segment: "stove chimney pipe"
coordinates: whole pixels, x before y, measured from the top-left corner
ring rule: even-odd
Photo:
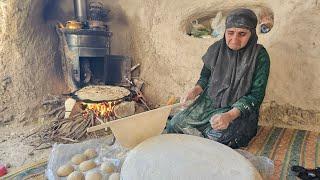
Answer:
[[[74,0],[74,7],[75,17],[77,21],[83,22],[83,23],[87,21],[88,8],[88,4],[87,0]]]

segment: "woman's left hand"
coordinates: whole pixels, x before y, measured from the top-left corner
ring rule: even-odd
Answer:
[[[231,122],[240,116],[240,111],[236,108],[234,108],[229,111],[221,114],[220,115],[215,117],[215,118],[212,122],[211,127],[215,130],[221,130],[225,129],[229,126],[230,122]],[[212,118],[215,116],[211,117]]]
[[[226,113],[223,113],[218,116],[216,116],[211,125],[211,127],[215,130],[222,130],[227,128],[232,120],[233,120],[233,118],[230,114]]]

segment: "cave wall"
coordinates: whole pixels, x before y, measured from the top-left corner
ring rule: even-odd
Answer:
[[[195,1],[189,0],[179,1],[161,0],[137,0],[133,2],[128,2],[124,0],[118,0],[126,13],[132,34],[133,55],[135,60],[142,63],[141,70],[141,76],[146,83],[145,90],[147,97],[155,103],[165,103],[170,96],[181,96],[196,83],[202,65],[201,58],[207,49],[216,40],[212,39],[198,39],[186,35],[185,26],[194,19],[207,16],[218,10],[229,10],[236,7],[254,7],[262,6],[270,8],[274,14],[274,27],[270,32],[259,36],[259,42],[265,46],[269,53],[271,60],[271,69],[267,92],[261,112],[260,124],[316,130],[320,130],[320,81],[319,77],[320,73],[319,49],[320,39],[319,33],[320,23],[318,16],[320,12],[320,3],[316,0],[312,0],[304,2],[297,0],[278,1],[274,0],[244,1],[218,0],[214,1],[202,0]]]
[[[58,42],[56,37],[54,28],[48,26],[45,22],[43,16],[43,12],[46,1],[42,0],[26,0],[22,1],[8,0],[6,1],[0,1],[0,13],[1,17],[0,32],[0,91],[0,121],[10,121],[14,119],[20,120],[26,117],[26,113],[31,112],[34,107],[38,104],[45,95],[52,93],[62,92],[65,87],[61,80],[61,65],[59,64],[57,50]]]

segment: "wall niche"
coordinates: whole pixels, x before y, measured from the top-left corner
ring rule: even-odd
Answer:
[[[200,13],[195,13],[191,15],[185,20],[183,21],[182,25],[185,30],[185,34],[191,37],[198,38],[213,38],[220,39],[223,37],[225,29],[225,23],[226,17],[231,10],[236,8],[235,6],[234,8],[226,9],[215,10],[209,13],[208,12]],[[274,23],[274,15],[273,11],[269,8],[264,6],[257,6],[253,7],[246,7],[253,10],[256,14],[258,18],[257,34],[262,35],[270,32],[273,27]]]

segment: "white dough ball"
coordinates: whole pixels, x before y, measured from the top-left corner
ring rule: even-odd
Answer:
[[[96,167],[96,163],[94,161],[90,160],[82,162],[79,166],[79,169],[83,172],[87,171]]]
[[[114,172],[115,171],[115,167],[113,163],[109,162],[105,162],[101,164],[101,171],[104,172],[109,173],[109,174]]]
[[[72,162],[73,163],[77,165],[78,165],[84,161],[88,160],[87,159],[87,157],[83,154],[77,154],[73,156],[71,160]]]
[[[97,154],[96,150],[92,149],[88,149],[84,152],[84,156],[85,154],[88,158],[89,159],[95,158],[97,155]]]
[[[71,173],[67,178],[67,180],[84,180],[84,176],[83,173],[82,173],[78,171],[75,171]]]
[[[74,171],[74,169],[72,165],[68,164],[67,164],[65,165],[64,165],[58,168],[57,173],[58,176],[63,177],[67,176]]]

